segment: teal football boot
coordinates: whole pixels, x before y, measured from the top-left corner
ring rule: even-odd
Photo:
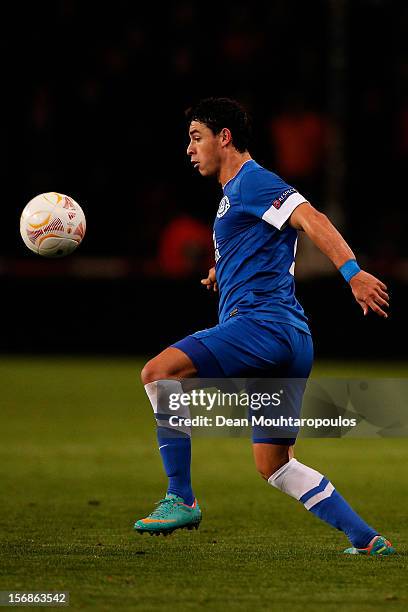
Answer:
[[[183,499],[173,494],[167,494],[165,498],[159,501],[154,511],[148,517],[139,520],[135,523],[134,528],[138,533],[142,534],[146,533],[158,535],[162,534],[165,536],[171,533],[177,529],[186,529],[190,530],[198,528],[202,518],[202,514],[196,499],[192,506],[186,505]]]
[[[376,536],[373,540],[371,544],[366,548],[358,548],[352,547],[344,550],[344,554],[362,555],[379,556],[387,556],[396,553],[396,550],[392,546],[390,542],[382,536]]]

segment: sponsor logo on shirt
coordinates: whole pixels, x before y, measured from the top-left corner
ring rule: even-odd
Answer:
[[[229,210],[230,206],[230,204],[229,200],[227,196],[224,196],[221,200],[217,213],[217,218],[220,218],[225,215],[225,213]]]
[[[283,192],[279,197],[279,198],[275,199],[272,204],[275,208],[279,210],[280,208],[288,198],[292,194],[297,192],[295,188],[291,188]]]

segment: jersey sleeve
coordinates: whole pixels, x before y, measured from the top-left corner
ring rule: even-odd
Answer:
[[[267,171],[261,173],[256,171],[246,173],[242,178],[240,186],[240,192],[242,204],[244,211],[250,214],[262,219],[281,231],[295,208],[302,203],[308,201],[297,190],[286,183],[279,176]]]

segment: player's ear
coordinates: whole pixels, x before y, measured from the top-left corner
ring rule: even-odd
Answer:
[[[226,146],[228,144],[232,141],[232,136],[231,131],[227,128],[223,128],[220,133],[221,139],[221,144],[222,146]]]

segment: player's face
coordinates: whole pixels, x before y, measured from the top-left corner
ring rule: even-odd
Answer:
[[[192,121],[189,130],[190,142],[187,149],[187,155],[189,155],[193,166],[199,171],[202,176],[211,176],[218,175],[220,166],[220,156],[221,148],[219,136],[215,135],[205,124],[197,121]]]

